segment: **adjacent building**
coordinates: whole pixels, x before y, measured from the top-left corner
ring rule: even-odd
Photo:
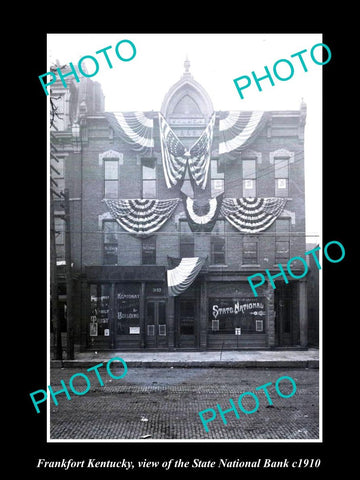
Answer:
[[[73,339],[78,349],[87,350],[193,349],[197,350],[307,347],[309,327],[307,277],[285,281],[281,276],[275,277],[292,256],[304,257],[306,251],[304,177],[304,131],[307,107],[303,102],[296,111],[214,111],[211,98],[190,72],[190,64],[186,60],[183,76],[167,92],[159,109],[147,112],[105,112],[100,85],[85,78],[65,90],[61,85],[52,93],[62,113],[60,129],[52,129],[51,144],[58,160],[57,181],[69,190],[70,216]],[[55,199],[55,222],[60,304],[66,305],[68,300],[61,270],[65,264],[64,234],[65,228],[61,199]],[[255,298],[247,279],[249,275],[267,270],[274,276],[276,290],[267,280],[259,289]],[[304,267],[298,259],[291,263],[292,271],[300,277]]]

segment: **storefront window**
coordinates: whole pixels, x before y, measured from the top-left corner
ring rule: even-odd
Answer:
[[[260,333],[264,333],[264,321],[266,314],[265,298],[259,297],[255,299],[251,298],[234,299],[228,298],[209,298],[209,320],[208,327],[209,333],[218,334],[236,334],[240,335],[245,334]]]
[[[96,337],[97,336],[109,336],[109,309],[110,289],[110,285],[106,284],[91,284],[90,287],[90,303],[91,307],[90,312],[90,336]]]
[[[117,335],[127,335],[140,334],[140,288],[138,284],[119,284],[117,287],[116,299],[117,305]]]

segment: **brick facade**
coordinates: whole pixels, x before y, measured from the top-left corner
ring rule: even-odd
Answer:
[[[155,258],[149,266],[145,264],[142,256],[144,240],[128,233],[117,225],[116,238],[108,249],[114,253],[110,265],[106,257],[104,224],[113,220],[105,203],[105,163],[109,158],[118,161],[117,191],[119,199],[143,198],[143,161],[156,172],[155,198],[160,199],[180,198],[181,184],[167,189],[163,170],[158,112],[146,112],[154,121],[154,146],[150,153],[137,151],[115,132],[102,110],[79,114],[80,136],[75,138],[69,133],[62,145],[63,152],[68,150],[65,161],[65,182],[71,198],[71,231],[73,271],[77,295],[74,307],[75,341],[83,349],[187,348],[192,349],[231,348],[272,348],[278,346],[307,346],[306,290],[293,277],[288,285],[278,280],[279,289],[274,290],[268,282],[257,290],[265,310],[254,312],[259,315],[255,330],[255,316],[248,315],[240,336],[235,334],[236,322],[229,317],[223,323],[211,323],[210,310],[215,305],[230,309],[231,302],[249,302],[256,302],[247,279],[248,275],[268,269],[274,274],[279,272],[276,250],[276,239],[282,238],[279,221],[286,220],[289,230],[285,236],[288,243],[287,260],[295,256],[304,257],[305,250],[304,145],[304,128],[306,117],[306,107],[303,103],[297,111],[268,111],[266,123],[249,147],[242,151],[219,155],[219,123],[222,113],[216,112],[211,158],[222,176],[224,197],[231,198],[247,197],[244,187],[244,161],[253,160],[256,170],[256,197],[277,197],[275,163],[277,159],[286,159],[288,166],[286,205],[278,219],[265,231],[254,234],[241,233],[228,222],[224,221],[224,262],[212,263],[212,233],[191,233],[194,256],[208,257],[206,265],[188,290],[176,298],[167,296],[166,281],[168,257],[180,257],[181,226],[187,219],[181,200],[170,219],[155,234]],[[184,144],[192,145],[205,126],[212,109],[211,100],[186,69],[183,77],[165,95],[161,111]],[[212,198],[210,173],[206,189],[194,189],[194,197],[201,200]],[[302,272],[301,262],[295,260],[292,264],[292,272]],[[256,255],[256,261],[249,263],[247,249],[251,249],[251,255]],[[61,134],[55,133],[56,143],[59,147]],[[136,319],[127,323],[121,324],[122,318]],[[90,336],[90,319],[95,327]],[[99,88],[91,90],[99,95]],[[96,303],[95,311],[90,300]]]

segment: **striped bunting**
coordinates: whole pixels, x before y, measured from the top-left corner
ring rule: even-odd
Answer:
[[[184,208],[185,210],[190,228],[194,232],[210,232],[213,228],[218,216],[222,202],[223,193],[216,197],[212,198],[204,204],[199,203],[181,192],[182,194]]]
[[[236,149],[243,149],[249,145],[256,137],[264,125],[267,116],[261,111],[248,112],[230,111],[224,119],[220,119],[219,124],[219,154],[228,153]]]
[[[171,216],[175,210],[180,200],[178,199],[163,200],[151,199],[122,199],[118,200],[104,200],[112,216],[120,225],[123,229],[132,234],[146,237],[152,234],[163,226],[163,225]]]
[[[163,116],[159,112],[160,139],[164,174],[167,187],[170,188],[178,182],[178,181],[183,179],[185,174],[187,163],[187,159],[185,156],[186,149],[168,124]]]
[[[144,112],[127,112],[125,113],[119,112],[113,113],[105,113],[106,116],[114,130],[123,138],[123,140],[132,145],[133,149],[139,151],[145,149],[154,147],[153,130],[153,120],[147,117]]]
[[[225,198],[223,200],[220,212],[235,228],[244,233],[256,233],[266,230],[276,219],[282,212],[288,199],[271,197],[269,198]]]
[[[198,186],[205,190],[207,181],[210,162],[211,150],[215,120],[215,114],[213,114],[206,128],[199,138],[188,151],[168,124],[163,116],[159,113],[160,138],[164,173],[167,187],[170,188],[175,185],[184,178],[187,165],[189,166],[190,175]]]
[[[167,272],[168,296],[177,296],[184,292],[194,281],[206,261],[206,258],[198,257],[192,257],[176,258],[168,257],[169,263],[174,267],[168,269]]]
[[[200,137],[190,149],[190,156],[188,161],[190,173],[196,184],[204,190],[206,186],[207,182],[211,153],[211,148],[213,136],[213,132],[215,121],[215,114],[213,114],[206,128]]]

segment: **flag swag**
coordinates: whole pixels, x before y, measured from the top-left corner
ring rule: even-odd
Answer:
[[[205,189],[207,181],[210,162],[211,149],[215,119],[215,112],[212,116],[206,128],[199,138],[188,151],[173,131],[163,116],[159,112],[160,137],[163,166],[166,184],[169,189],[184,178],[187,165],[190,173],[197,186]]]
[[[125,141],[131,145],[133,149],[139,151],[154,147],[153,132],[153,119],[147,117],[144,112],[117,112],[113,113],[105,113],[106,117],[113,128],[123,139]]]
[[[171,217],[181,199],[158,200],[156,199],[121,199],[119,200],[104,200],[112,216],[120,225],[123,229],[132,234],[145,237],[149,236],[162,227],[167,220]]]
[[[235,228],[244,233],[255,233],[260,232],[268,228],[282,212],[287,201],[286,198],[273,197],[265,198],[224,198],[220,210],[220,214],[224,216]]]
[[[171,296],[177,296],[184,292],[194,281],[205,263],[206,258],[200,257],[186,257],[180,258],[168,257],[169,267],[167,273],[168,295]]]
[[[187,217],[188,223],[192,232],[208,232],[212,231],[218,216],[222,204],[223,194],[222,194],[209,200],[204,204],[192,199],[181,192],[182,196],[184,209]]]
[[[229,153],[237,149],[243,150],[245,148],[254,140],[264,125],[268,116],[261,111],[246,112],[234,111],[229,111],[225,118],[219,120],[219,154]]]

